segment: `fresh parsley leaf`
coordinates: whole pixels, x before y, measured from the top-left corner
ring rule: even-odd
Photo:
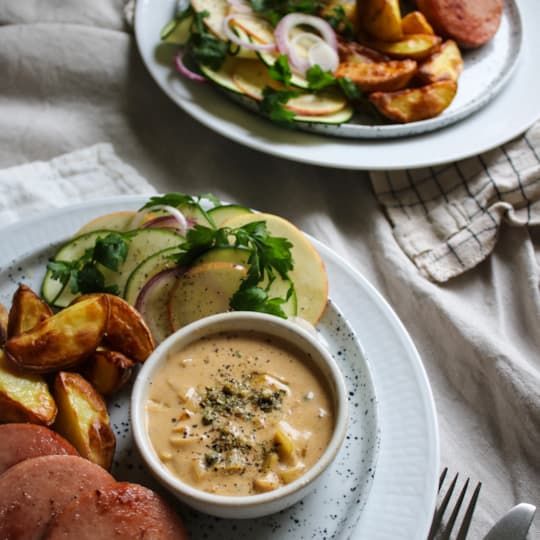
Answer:
[[[94,261],[114,271],[118,271],[120,263],[123,263],[126,259],[128,251],[128,245],[121,234],[115,233],[111,233],[104,238],[98,238],[95,244],[93,255]]]
[[[105,285],[105,277],[99,266],[103,266],[117,272],[120,264],[125,261],[128,251],[128,236],[117,233],[110,233],[106,236],[98,238],[94,246],[87,249],[81,257],[74,261],[49,261],[47,267],[51,272],[51,277],[61,282],[64,287],[69,283],[70,291],[74,294],[80,293],[107,292],[113,294],[120,294],[119,288],[114,284],[109,286]]]
[[[292,77],[291,69],[290,68],[287,55],[280,54],[277,59],[274,63],[268,70],[270,76],[277,81],[281,82],[285,85],[289,85]]]
[[[317,64],[309,68],[306,73],[306,78],[310,89],[315,91],[320,90],[329,86],[336,85],[337,81],[330,71],[323,71],[321,67]]]
[[[192,31],[186,47],[190,50],[193,56],[198,63],[209,67],[214,70],[218,70],[224,62],[229,47],[228,42],[222,41],[213,35],[206,27],[204,23],[204,18],[209,17],[210,13],[205,10],[193,15]]]
[[[273,26],[276,26],[280,19],[287,14],[297,12],[312,14],[317,14],[324,3],[324,0],[251,0],[251,5],[254,12],[259,13],[265,16]]]
[[[347,17],[344,7],[340,5],[334,7],[331,14],[325,16],[325,18],[335,31],[339,33],[345,40],[350,41],[354,38],[354,30],[351,21]]]
[[[361,100],[364,96],[363,92],[359,89],[357,85],[347,77],[343,77],[345,78],[340,78],[336,79],[341,89],[344,93],[347,98],[351,101],[356,101]]]
[[[261,113],[267,116],[272,120],[279,123],[288,124],[293,123],[295,116],[294,112],[287,110],[284,106],[290,99],[299,95],[298,92],[290,90],[277,90],[267,86],[263,90],[263,100],[259,102],[259,109]]]
[[[289,272],[294,268],[291,250],[293,246],[288,239],[273,236],[268,232],[265,221],[258,221],[249,223],[237,228],[224,227],[216,229],[199,225],[188,231],[185,242],[179,246],[179,251],[171,257],[181,266],[188,266],[199,256],[212,249],[231,246],[244,249],[249,252],[248,261],[248,271],[238,290],[233,296],[230,303],[231,309],[260,311],[286,317],[282,307],[294,293],[294,286],[289,277]],[[270,297],[269,292],[271,285],[275,280],[277,275],[289,283],[289,289],[284,297]]]

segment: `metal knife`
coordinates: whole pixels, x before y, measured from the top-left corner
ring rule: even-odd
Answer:
[[[536,511],[536,506],[526,503],[520,503],[508,511],[503,517],[499,519],[484,538],[484,540],[525,540]]]

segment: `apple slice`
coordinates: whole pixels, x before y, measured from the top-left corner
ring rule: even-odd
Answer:
[[[122,211],[120,212],[116,212],[103,215],[96,218],[87,223],[77,231],[74,236],[79,236],[91,232],[100,230],[119,231],[124,231],[128,229],[136,213],[135,211]]]
[[[191,0],[191,7],[198,13],[202,13],[206,11],[209,15],[203,19],[204,22],[210,31],[223,41],[227,41],[228,39],[223,30],[223,22],[229,11],[230,4],[225,0]]]
[[[337,90],[332,89],[315,93],[301,93],[298,97],[292,98],[286,103],[285,108],[303,116],[323,116],[333,114],[345,108],[347,104],[347,102],[343,94]],[[270,77],[266,65],[259,61],[246,60],[237,62],[232,77],[233,81],[242,92],[255,100],[260,101],[263,99],[263,91],[265,87],[270,87],[278,89],[282,86]]]
[[[261,213],[257,214],[248,214],[236,216],[225,222],[225,226],[235,228],[256,221],[265,221],[269,232],[274,236],[287,238],[293,244],[292,253],[294,265],[294,269],[290,272],[290,276],[295,286],[297,298],[297,315],[315,325],[322,315],[327,304],[328,298],[328,280],[323,261],[311,242],[298,228],[288,221],[276,215]]]
[[[171,292],[168,304],[169,316],[171,326],[174,331],[192,322],[210,315],[230,311],[229,303],[232,296],[238,289],[247,272],[244,266],[228,262],[211,262],[195,266],[180,276]]]

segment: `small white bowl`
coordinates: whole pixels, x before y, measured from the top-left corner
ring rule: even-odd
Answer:
[[[142,458],[154,476],[181,501],[199,511],[220,517],[235,519],[254,518],[278,512],[296,503],[319,485],[342,445],[347,430],[348,414],[347,392],[343,377],[333,357],[315,336],[297,324],[275,316],[253,312],[233,312],[210,316],[195,322],[177,331],[162,342],[145,362],[137,376],[131,399],[131,420],[134,439]],[[246,496],[231,496],[211,494],[193,487],[172,474],[157,456],[147,431],[147,418],[145,406],[149,384],[157,371],[170,355],[179,351],[192,342],[216,332],[248,330],[259,332],[285,340],[307,353],[328,384],[335,411],[334,430],[326,450],[313,467],[291,483],[272,491]]]

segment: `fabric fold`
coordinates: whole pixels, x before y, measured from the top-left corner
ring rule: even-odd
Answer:
[[[401,248],[425,277],[437,282],[444,282],[474,267],[488,257],[493,250],[502,224],[506,223],[512,226],[537,226],[540,222],[540,122],[537,122],[522,136],[500,147],[480,155],[454,163],[410,171],[371,172],[371,183],[376,196],[393,227],[393,234]]]

